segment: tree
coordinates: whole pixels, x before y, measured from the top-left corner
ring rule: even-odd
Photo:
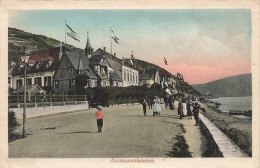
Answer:
[[[8,114],[8,141],[10,142],[18,138],[18,134],[16,133],[15,132],[15,131],[20,125],[17,120],[15,112],[11,111],[9,111]]]
[[[88,78],[85,73],[81,74],[77,74],[76,77],[75,81],[76,83],[76,87],[79,92],[82,93],[87,85],[88,85]]]

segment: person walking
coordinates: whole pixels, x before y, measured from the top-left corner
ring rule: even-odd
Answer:
[[[142,102],[143,110],[144,116],[148,116],[146,114],[146,109],[147,103],[145,98]]]
[[[199,116],[200,104],[199,106],[198,102],[195,102],[193,106],[193,111],[194,117],[196,121],[195,127],[196,126],[198,126],[199,122]]]
[[[159,98],[156,97],[155,100],[153,111],[153,116],[156,116],[154,115],[159,116],[157,115],[161,116],[161,108],[159,102],[160,104]]]
[[[170,110],[174,110],[174,100],[171,95],[168,100],[169,104],[168,102],[170,109]]]
[[[151,105],[151,109],[152,109],[155,103],[155,98],[151,97],[150,101]]]
[[[181,101],[179,99],[178,108],[178,115],[180,115],[180,119],[182,119],[183,115],[183,106]]]
[[[187,117],[187,106],[185,98],[183,101],[183,113],[184,117]]]
[[[151,103],[149,98],[148,97],[147,102],[149,109],[151,109]]]
[[[165,105],[165,109],[167,109],[169,102],[168,104],[168,99],[167,95],[165,95],[164,100]]]
[[[102,106],[99,105],[97,108],[99,110],[96,112],[96,116],[97,122],[98,132],[102,132],[103,122],[104,113],[102,111]]]
[[[191,102],[188,102],[187,105],[187,113],[188,119],[192,119],[192,108],[191,110],[192,106]]]

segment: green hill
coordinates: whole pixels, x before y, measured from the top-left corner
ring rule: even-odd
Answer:
[[[23,45],[26,43],[27,48],[31,50],[40,50],[48,48],[55,47],[59,45],[59,41],[42,35],[36,35],[31,33],[25,32],[21,30],[14,28],[8,28],[8,60],[17,62],[19,60],[20,54],[21,53],[23,49]]]
[[[30,33],[14,28],[8,28],[8,62],[13,61],[17,63],[20,59],[20,53],[22,52],[24,44],[26,43],[27,48],[30,50],[41,50],[53,47],[56,47],[60,45],[60,43],[58,40],[44,36],[45,35],[38,35]],[[170,76],[176,79],[176,76],[172,74],[166,70],[156,65],[142,60],[136,59],[135,58],[134,63],[138,70],[146,70],[157,69],[160,71],[164,72]],[[195,94],[199,94],[196,90],[192,88],[189,84],[185,82],[181,82],[180,85],[180,89],[182,92],[186,92]],[[130,59],[126,59],[126,61],[130,63]],[[83,51],[82,49],[76,48],[79,50]],[[68,46],[73,47],[75,46],[68,45]]]

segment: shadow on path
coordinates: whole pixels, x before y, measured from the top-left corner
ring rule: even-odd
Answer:
[[[74,134],[87,133],[100,133],[98,132],[85,131],[76,131],[78,132],[74,132],[60,133],[56,133],[59,134]]]

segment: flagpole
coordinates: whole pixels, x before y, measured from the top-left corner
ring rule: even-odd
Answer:
[[[65,51],[64,51],[66,54],[66,19],[65,22]]]
[[[111,45],[111,55],[113,55],[112,52],[112,41],[111,30],[111,26],[110,29],[110,33]]]

